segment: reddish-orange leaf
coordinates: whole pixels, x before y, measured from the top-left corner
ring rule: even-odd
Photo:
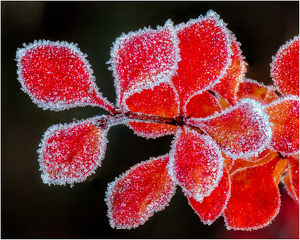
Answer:
[[[258,102],[252,99],[242,99],[238,104],[232,107],[228,108],[222,112],[203,119],[199,118],[192,118],[187,120],[187,123],[189,123],[200,128],[210,135],[217,143],[225,154],[235,159],[238,158],[247,158],[257,156],[268,146],[271,136],[271,130],[267,114],[262,111],[262,105]]]
[[[276,85],[281,92],[286,95],[290,94],[299,96],[299,38],[297,35],[295,38],[287,42],[282,46],[281,46],[276,55],[273,59],[271,66],[271,76]]]
[[[174,88],[167,83],[163,83],[151,89],[147,89],[129,96],[126,100],[126,105],[129,111],[159,116],[173,118],[177,116],[179,112],[178,99],[175,92]],[[144,137],[153,138],[169,134],[174,134],[176,131],[176,127],[171,125],[151,123],[137,122],[129,122],[129,126],[139,135]]]
[[[118,100],[117,99],[118,104],[122,104],[122,99],[125,93],[126,94],[143,90],[141,89],[152,88],[162,82],[168,82],[177,69],[177,63],[180,59],[178,45],[178,41],[172,21],[168,20],[164,27],[160,27],[156,30],[148,28],[145,28],[136,32],[131,32],[126,35],[124,34],[115,41],[111,54],[111,59],[112,69],[114,73]]]
[[[113,106],[100,94],[96,85],[92,70],[84,54],[78,49],[76,44],[64,42],[55,42],[40,40],[28,45],[17,51],[18,71],[19,80],[23,89],[39,107],[58,111],[74,107],[90,105],[101,107],[111,112],[113,111]]]
[[[69,184],[73,185],[74,183],[83,181],[90,175],[94,173],[97,168],[101,165],[101,161],[104,156],[107,141],[106,138],[106,134],[107,130],[103,130],[97,127],[95,122],[96,118],[92,119],[69,124],[60,124],[50,127],[45,133],[39,149],[39,159],[43,182],[49,184],[55,184],[62,185]]]
[[[186,105],[184,111],[184,115],[188,117],[201,118],[203,118],[212,115],[216,112],[221,110],[221,107],[217,99],[213,94],[206,91],[200,94],[196,95],[189,100]]]
[[[167,155],[146,161],[136,165],[109,184],[106,194],[106,202],[108,206],[108,216],[110,221],[110,225],[114,228],[125,229],[135,228],[143,224],[156,212],[163,210],[168,204],[175,192],[176,187],[174,182],[170,178],[166,167],[169,159]]]
[[[251,98],[256,100],[262,103],[263,104],[269,104],[274,101],[278,99],[278,97],[275,92],[275,89],[271,86],[267,86],[263,85],[263,84],[251,79],[245,79],[244,81],[240,83],[237,95],[239,99],[244,98]]]
[[[188,197],[192,197],[199,201],[202,201],[203,197],[208,196],[217,185],[222,175],[224,159],[219,148],[213,140],[207,135],[201,134],[187,127],[181,127],[183,128],[178,128],[171,151],[169,167],[169,171],[172,179],[180,185]]]
[[[272,103],[266,107],[265,112],[269,115],[269,119],[272,124],[272,130],[273,132],[271,141],[270,146],[273,150],[286,154],[293,154],[299,152],[299,101],[298,97],[294,96],[290,96],[288,97],[282,98]]]
[[[278,159],[280,158],[276,158],[265,164],[253,167],[251,167],[239,170],[230,176],[231,184],[231,195],[227,204],[224,214],[225,221],[228,229],[247,230],[262,228],[268,225],[277,215],[280,207],[280,196],[278,186],[278,176],[283,173],[287,163]]]
[[[232,105],[236,104],[237,99],[237,95],[238,87],[240,83],[243,79],[245,75],[246,71],[246,65],[247,65],[243,58],[239,45],[239,43],[232,37],[231,49],[233,53],[231,57],[231,64],[229,68],[224,76],[220,81],[212,90],[217,92],[223,97]]]
[[[188,198],[189,202],[189,203],[194,210],[200,218],[203,223],[210,225],[220,216],[224,209],[226,205],[230,195],[230,181],[227,172],[224,172],[222,177],[217,187],[212,191],[210,195],[204,198],[202,202],[197,201],[193,198]]]
[[[223,77],[230,64],[230,57],[232,53],[230,47],[231,43],[229,33],[224,24],[216,13],[210,10],[205,17],[200,17],[197,19],[191,20],[185,24],[181,24],[177,26],[178,35],[180,42],[179,44],[181,60],[178,64],[178,70],[176,75],[172,79],[173,82],[179,94],[182,106],[194,94],[212,87]]]

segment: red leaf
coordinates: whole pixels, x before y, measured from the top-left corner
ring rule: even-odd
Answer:
[[[84,181],[89,175],[93,174],[98,167],[99,167],[104,156],[107,141],[106,138],[106,134],[107,130],[102,130],[96,126],[95,122],[96,118],[69,124],[62,124],[54,125],[47,130],[44,135],[38,151],[39,155],[40,168],[42,172],[42,178],[44,183],[61,185],[70,184],[71,186],[75,183]]]
[[[181,60],[178,64],[178,70],[176,75],[172,79],[173,82],[179,94],[182,106],[183,106],[186,101],[194,95],[205,90],[212,87],[223,78],[230,63],[230,57],[232,53],[230,48],[231,42],[229,33],[224,24],[216,13],[210,10],[205,17],[200,16],[198,19],[191,20],[185,24],[181,24],[177,26],[178,36],[180,41],[179,46],[180,50]]]
[[[109,184],[106,194],[106,202],[108,206],[108,214],[111,227],[121,229],[126,229],[135,228],[143,224],[156,212],[163,210],[168,204],[175,192],[176,187],[174,182],[170,178],[166,167],[169,160],[168,154],[157,158],[146,161],[136,165]]]
[[[244,98],[251,98],[262,103],[263,104],[269,104],[274,101],[278,99],[278,96],[276,95],[275,90],[272,86],[266,86],[263,84],[251,79],[244,79],[244,81],[240,83],[237,95],[239,99]]]
[[[24,91],[31,96],[33,102],[44,109],[58,110],[62,110],[74,107],[90,105],[101,107],[111,112],[113,111],[113,106],[100,94],[96,85],[92,70],[84,54],[78,49],[76,44],[64,42],[55,42],[40,40],[32,43],[17,51],[18,72],[19,80]]]
[[[224,76],[220,81],[213,89],[213,91],[215,91],[225,98],[231,105],[235,104],[237,100],[237,95],[238,87],[240,83],[243,79],[245,75],[246,71],[246,65],[247,65],[243,58],[239,45],[239,43],[232,37],[231,49],[233,53],[231,57],[231,64],[229,68]]]
[[[231,195],[224,213],[225,221],[228,229],[243,230],[250,230],[262,228],[268,225],[275,218],[279,211],[280,205],[280,196],[278,186],[278,180],[285,168],[286,164],[286,160],[280,160],[276,158],[265,164],[253,167],[242,169],[236,172],[230,176],[231,184]]]
[[[270,121],[272,124],[272,132],[273,130],[272,139],[270,145],[273,150],[286,154],[293,154],[299,152],[299,101],[298,97],[294,96],[290,96],[288,97],[282,98],[272,103],[266,107],[265,111],[269,116]]]
[[[177,116],[179,112],[178,98],[174,89],[170,84],[166,83],[161,83],[160,85],[156,86],[152,89],[146,89],[141,92],[130,95],[126,100],[126,105],[130,111],[135,112],[154,115],[164,117],[168,117],[173,118]],[[135,133],[143,137],[153,138],[170,134],[175,134],[176,130],[176,126],[171,126],[171,125],[151,123],[137,122],[129,122],[129,126],[135,131]]]
[[[238,104],[223,111],[206,118],[192,118],[186,121],[189,123],[200,128],[212,137],[217,143],[225,154],[235,159],[238,158],[247,158],[257,156],[268,146],[272,134],[267,115],[262,110],[262,105],[258,102],[252,99],[242,99]]]
[[[287,42],[281,46],[273,60],[271,64],[271,76],[275,84],[282,93],[286,95],[290,94],[299,96],[299,38],[297,35],[295,38]]]
[[[114,44],[111,54],[111,60],[110,60],[114,74],[118,100],[116,101],[120,105],[124,104],[122,102],[124,94],[128,94],[130,95],[134,92],[138,92],[144,89],[151,88],[163,82],[168,82],[177,69],[177,63],[180,59],[178,45],[178,40],[172,23],[169,19],[166,23],[164,27],[160,27],[156,30],[148,28],[135,32],[131,32],[118,38]]]
[[[212,192],[209,196],[205,197],[202,202],[197,201],[193,198],[189,198],[189,203],[194,210],[200,218],[203,223],[210,225],[220,216],[226,206],[228,200],[230,195],[230,181],[227,172],[224,172],[222,177],[218,185]]]
[[[216,112],[217,112],[221,111],[221,107],[219,103],[214,95],[206,91],[202,93],[197,95],[196,95],[189,100],[186,105],[184,111],[184,115],[188,117],[199,118],[203,118],[212,115]]]
[[[172,179],[180,185],[188,197],[192,197],[201,202],[204,197],[209,195],[218,184],[223,172],[223,167],[224,159],[221,152],[215,142],[207,135],[200,134],[194,130],[187,127],[179,128],[178,129],[171,151],[170,157],[169,170]]]

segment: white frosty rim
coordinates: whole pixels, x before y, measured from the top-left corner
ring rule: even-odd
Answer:
[[[168,29],[173,41],[172,41],[174,45],[174,49],[175,63],[171,70],[168,70],[157,75],[155,78],[156,81],[150,84],[149,83],[145,84],[142,81],[141,86],[132,86],[127,92],[128,95],[131,95],[137,92],[140,92],[145,89],[152,89],[159,84],[163,82],[167,82],[171,80],[171,78],[176,72],[178,68],[178,62],[182,59],[180,58],[179,41],[172,21],[169,18],[163,27],[157,25],[157,29],[151,29],[150,27],[146,28],[140,29],[134,32],[130,32],[126,34],[123,33],[120,37],[117,38],[114,43],[110,53],[111,59],[106,63],[110,65],[109,70],[112,70],[114,79],[115,79],[114,84],[116,91],[117,98],[116,100],[116,104],[118,107],[122,107],[122,103],[120,103],[120,97],[121,93],[120,84],[120,80],[117,73],[115,59],[118,54],[119,49],[127,39],[129,39],[134,36],[142,35],[146,33],[156,33],[156,32],[164,29]]]
[[[93,106],[100,106],[93,103],[84,102],[70,103],[67,101],[59,101],[58,103],[48,102],[43,100],[39,100],[35,98],[32,93],[28,90],[24,83],[24,79],[21,69],[23,69],[21,62],[22,59],[28,51],[34,48],[42,46],[61,47],[67,48],[73,53],[79,57],[83,62],[87,68],[88,72],[90,76],[89,80],[96,92],[98,97],[102,99],[107,105],[113,106],[106,98],[102,96],[95,82],[95,77],[93,76],[93,72],[92,68],[87,59],[87,55],[83,54],[76,43],[69,43],[65,41],[55,41],[55,42],[48,40],[36,40],[32,43],[27,44],[23,43],[23,48],[18,48],[16,53],[17,69],[18,81],[20,82],[22,91],[29,95],[32,101],[39,107],[45,110],[49,110],[58,111],[65,110],[76,107]],[[87,101],[90,99],[82,99]]]
[[[48,175],[45,167],[43,161],[42,154],[45,147],[45,144],[48,138],[54,131],[71,127],[87,122],[88,123],[89,122],[96,126],[96,120],[100,117],[93,117],[93,118],[72,122],[73,123],[57,124],[53,125],[46,130],[39,145],[39,149],[37,151],[38,155],[38,160],[40,167],[39,169],[42,173],[41,177],[43,181],[43,183],[47,184],[50,186],[51,184],[56,185],[63,185],[70,184],[70,188],[71,187],[76,183],[82,182],[86,180],[87,177],[95,173],[96,169],[101,166],[102,160],[104,159],[106,147],[108,142],[107,137],[107,135],[109,128],[102,130],[101,128],[101,132],[99,136],[99,145],[100,152],[98,160],[96,160],[96,163],[94,167],[88,174],[81,178],[75,178],[77,177],[69,178],[64,180],[60,179],[51,179]]]
[[[219,155],[219,160],[221,163],[218,170],[216,179],[213,182],[211,189],[204,194],[200,194],[194,195],[188,191],[188,190],[181,186],[180,182],[176,179],[174,167],[175,163],[176,145],[180,136],[182,132],[182,128],[188,128],[186,127],[178,127],[175,136],[172,141],[169,159],[170,159],[167,166],[168,171],[171,178],[175,183],[181,187],[184,193],[187,197],[192,197],[196,200],[200,202],[202,202],[204,197],[209,196],[213,190],[217,187],[220,180],[223,174],[224,160],[224,159],[220,150],[216,153]],[[218,149],[219,149],[219,147],[212,138],[208,135],[201,135],[197,132],[194,130],[189,128],[190,131],[194,133],[198,134],[204,138],[206,143],[213,148]]]
[[[113,220],[110,201],[113,187],[114,187],[117,182],[121,179],[125,177],[133,170],[141,166],[150,162],[168,157],[169,154],[165,154],[157,157],[152,157],[149,159],[145,161],[143,161],[135,165],[125,172],[120,175],[120,176],[115,178],[115,180],[109,183],[107,189],[105,193],[105,199],[104,199],[106,203],[108,208],[108,212],[107,215],[109,219],[109,223],[112,228],[121,229],[127,229],[136,228],[139,226],[144,224],[148,219],[154,215],[154,213],[161,211],[166,207],[168,206],[170,201],[174,195],[176,191],[176,184],[174,181],[168,196],[166,196],[167,201],[164,205],[160,206],[158,206],[150,211],[150,214],[146,216],[145,217],[141,222],[142,223],[136,223],[132,225],[127,226],[121,225],[123,226],[116,226]]]
[[[274,76],[275,64],[275,63],[280,55],[282,54],[282,52],[296,41],[299,40],[299,35],[298,35],[294,37],[295,38],[289,40],[282,45],[281,46],[278,50],[275,56],[272,56],[272,62],[270,64],[270,75],[273,81],[275,86],[276,86],[276,90],[277,90],[282,94],[284,95],[280,90],[278,86],[277,82]]]

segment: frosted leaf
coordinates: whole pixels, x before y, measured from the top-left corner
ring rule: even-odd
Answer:
[[[89,176],[94,173],[97,168],[101,166],[101,162],[104,157],[107,141],[106,137],[108,129],[99,128],[97,125],[97,118],[93,118],[69,124],[58,124],[52,126],[45,132],[38,151],[39,157],[40,169],[42,172],[42,179],[44,183],[49,184],[63,185],[70,184],[71,186],[75,183],[84,181]]]
[[[127,95],[131,95],[144,89],[150,89],[163,82],[168,82],[177,69],[177,63],[180,59],[177,36],[172,22],[168,20],[164,27],[157,27],[157,30],[145,28],[136,32],[131,32],[126,35],[124,34],[116,40],[111,51],[111,59],[109,62],[115,78],[115,86],[117,93],[117,104],[123,106],[123,97]]]
[[[180,41],[179,45],[181,60],[178,64],[178,70],[172,79],[175,87],[180,97],[182,107],[192,97],[208,89],[210,89],[223,78],[231,63],[231,58],[232,52],[230,47],[231,45],[230,34],[226,26],[216,13],[210,10],[205,17],[201,16],[196,19],[194,19],[176,26],[178,37]]]
[[[264,150],[265,150],[270,142],[272,133],[268,117],[268,115],[262,111],[263,106],[258,102],[252,99],[241,99],[238,104],[223,111],[206,118],[192,118],[186,121],[209,134],[217,143],[225,154],[235,159],[238,158],[247,158],[256,156]]]
[[[124,101],[126,109],[132,112],[136,112],[146,114],[150,114],[156,116],[174,118],[179,114],[179,104],[178,97],[172,85],[168,83],[162,83],[152,89],[148,89],[144,90],[139,93],[135,93],[131,95]],[[154,138],[166,135],[175,134],[176,130],[176,126],[169,125],[165,124],[156,123],[138,122],[134,122],[130,121],[128,125],[137,135],[148,138]]]
[[[218,185],[212,192],[209,196],[205,197],[202,202],[197,201],[193,198],[189,198],[189,204],[200,218],[203,223],[209,225],[211,225],[221,214],[225,208],[228,200],[230,196],[230,181],[227,172],[224,172],[222,177]]]
[[[244,79],[244,81],[240,83],[237,95],[239,99],[244,98],[251,98],[262,103],[263,104],[269,104],[274,101],[278,99],[278,97],[275,92],[275,87],[271,86],[267,86],[254,80],[247,78],[249,79]]]
[[[209,195],[217,185],[223,173],[223,167],[224,159],[221,152],[215,142],[211,138],[210,136],[200,134],[194,130],[187,127],[178,128],[178,130],[172,144],[170,156],[170,160],[168,167],[170,175],[175,182],[180,185],[187,197],[192,197],[196,200],[201,202],[203,198]]]
[[[286,155],[294,154],[299,152],[299,98],[295,96],[287,96],[287,97],[279,99],[273,102],[265,108],[265,112],[269,115],[270,122],[272,123],[272,129],[273,133],[270,145],[270,148],[274,150],[282,153]]]
[[[135,228],[143,224],[156,212],[163,210],[168,204],[174,194],[175,194],[176,186],[169,176],[168,172],[166,168],[169,158],[167,154],[156,158],[152,158],[136,165],[109,184],[106,194],[106,201],[108,208],[108,215],[111,227],[119,229],[128,229]]]
[[[219,94],[227,100],[227,102],[233,105],[236,103],[237,99],[237,93],[240,82],[241,83],[245,76],[247,63],[245,62],[244,58],[240,49],[240,43],[237,42],[234,36],[232,36],[231,49],[233,53],[231,56],[231,64],[229,68],[224,76],[220,81],[220,82],[213,87],[212,91],[213,91]]]
[[[273,60],[271,64],[271,76],[276,86],[278,87],[279,91],[285,95],[289,95],[290,94],[299,96],[299,36],[295,36],[293,39],[287,42],[281,46]]]
[[[275,175],[281,175],[276,172],[282,173],[285,169],[285,165],[280,166],[281,163],[277,157],[271,161],[265,164],[244,169],[241,169],[230,176],[231,184],[231,195],[227,204],[227,206],[223,214],[224,216],[225,222],[227,229],[242,230],[256,230],[265,227],[270,224],[273,219],[277,216],[280,208],[280,195],[278,187],[278,179],[275,179]],[[280,168],[276,167],[279,163]]]
[[[18,48],[16,59],[18,67],[18,79],[22,86],[22,90],[30,96],[33,102],[43,109],[48,109],[58,111],[74,107],[90,105],[101,107],[112,112],[113,106],[99,93],[91,67],[87,60],[85,55],[78,49],[76,44],[64,42],[55,42],[43,40],[39,40],[29,44],[24,44],[24,48]]]

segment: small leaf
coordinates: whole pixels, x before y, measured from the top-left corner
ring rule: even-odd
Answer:
[[[96,118],[95,118],[68,124],[62,124],[54,125],[47,130],[44,135],[38,151],[39,155],[40,170],[42,171],[42,178],[44,183],[60,185],[70,184],[71,186],[75,183],[84,181],[89,175],[93,174],[98,167],[101,166],[101,162],[104,156],[107,142],[106,136],[107,130],[100,129],[96,124]]]
[[[252,230],[262,228],[270,224],[271,221],[275,218],[279,211],[280,207],[280,196],[278,186],[278,181],[277,177],[282,174],[286,166],[286,160],[285,164],[278,158],[276,158],[271,161],[262,165],[241,169],[230,176],[231,184],[231,195],[224,213],[225,222],[228,229],[243,230]]]
[[[269,115],[269,119],[272,124],[272,129],[273,133],[271,141],[270,146],[274,151],[280,152],[284,154],[294,154],[299,152],[299,101],[298,97],[294,96],[287,96],[276,101],[272,103],[265,108],[265,112]]]
[[[282,94],[287,95],[291,94],[299,96],[299,36],[297,36],[291,40],[282,45],[278,51],[271,64],[271,76],[275,84],[282,93]]]
[[[126,100],[126,105],[130,111],[135,112],[146,114],[156,115],[157,116],[173,118],[177,116],[179,112],[179,105],[178,98],[174,89],[170,84],[166,83],[161,83],[160,85],[156,86],[152,89],[148,89],[144,90],[139,93],[135,93],[129,96]],[[129,126],[133,129],[135,133],[143,137],[154,138],[170,134],[175,134],[176,130],[176,126],[173,126],[165,124],[150,123],[140,122],[129,122]]]
[[[113,111],[113,106],[100,94],[96,85],[92,70],[84,54],[78,49],[76,44],[64,42],[53,42],[44,40],[40,40],[27,45],[24,44],[24,48],[18,49],[17,52],[18,78],[24,91],[31,97],[33,102],[43,109],[48,109],[58,111],[74,107],[90,105],[101,107],[109,111]]]
[[[124,95],[130,95],[135,92],[139,92],[143,89],[149,89],[163,82],[169,82],[171,77],[177,69],[177,63],[180,59],[178,45],[178,41],[173,24],[169,19],[164,27],[160,27],[156,30],[145,28],[136,32],[131,32],[126,35],[124,34],[116,40],[116,41],[111,52],[111,68],[113,71],[115,79],[115,85],[117,92],[117,102],[122,108]]]
[[[239,99],[244,98],[251,98],[263,104],[269,104],[274,101],[278,99],[278,97],[275,92],[275,88],[272,86],[266,86],[263,84],[251,79],[244,79],[244,81],[240,83],[237,95]]]
[[[167,155],[154,158],[136,165],[122,175],[113,182],[109,183],[106,195],[106,201],[108,208],[108,215],[111,227],[119,229],[128,229],[135,228],[143,224],[156,212],[163,210],[169,203],[176,190],[176,185],[171,179],[166,168],[169,159],[168,155]]]
[[[231,45],[230,34],[224,23],[220,20],[218,15],[214,11],[209,11],[205,17],[200,16],[199,18],[190,20],[189,22],[176,26],[180,42],[179,44],[181,60],[178,64],[178,70],[172,79],[175,87],[179,94],[182,108],[190,98],[199,93],[211,88],[222,79],[231,63],[230,59],[232,52],[230,47]]]
[[[189,198],[189,203],[193,209],[197,214],[200,218],[203,223],[206,224],[211,225],[221,214],[226,206],[228,200],[230,195],[230,181],[227,172],[224,172],[222,177],[218,185],[212,192],[209,196],[205,197],[201,203],[193,198]]]
[[[292,156],[290,156],[286,158],[288,161],[288,171],[286,175],[284,176],[283,181],[285,183],[287,190],[289,194],[294,200],[298,202],[299,200],[299,155],[298,157]]]
[[[172,145],[170,157],[170,161],[168,166],[170,175],[174,181],[180,185],[187,197],[192,197],[198,201],[202,201],[202,199],[210,194],[217,185],[223,173],[223,167],[224,159],[219,148],[210,136],[201,134],[187,127],[178,128],[178,130]]]
[[[263,112],[261,104],[253,99],[242,99],[238,104],[223,111],[223,112],[215,114],[206,118],[191,118],[186,122],[189,123],[200,128],[212,137],[217,143],[225,154],[232,158],[247,158],[255,156],[264,151],[270,142],[272,133],[267,114]]]

